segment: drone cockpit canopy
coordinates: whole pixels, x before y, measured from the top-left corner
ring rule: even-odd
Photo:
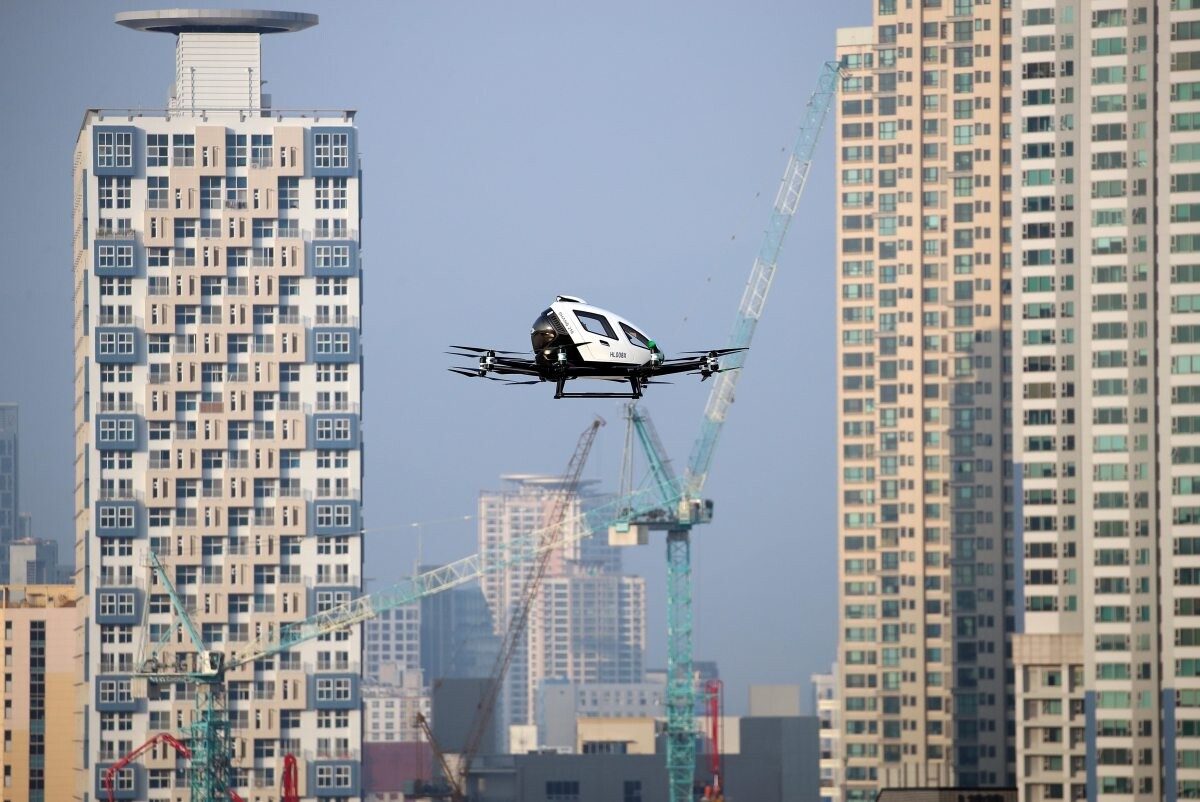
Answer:
[[[536,353],[550,346],[558,336],[560,324],[556,327],[557,319],[552,309],[546,308],[534,322],[531,328],[531,342],[533,350]]]

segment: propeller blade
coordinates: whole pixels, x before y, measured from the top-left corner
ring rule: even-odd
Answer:
[[[495,349],[466,346],[450,345],[449,347],[458,349],[469,352],[484,354],[489,353],[511,355],[521,355],[525,352],[519,352],[507,351]]]
[[[652,380],[641,382],[644,384],[656,384],[669,385],[674,384],[673,382]]]
[[[522,385],[532,385],[541,383],[540,380],[534,380],[530,381],[508,381],[507,384],[511,386]]]
[[[691,351],[679,352],[685,354],[719,356],[749,350],[745,347],[739,347],[737,348],[711,349],[707,351]]]

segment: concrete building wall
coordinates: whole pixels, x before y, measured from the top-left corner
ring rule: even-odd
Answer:
[[[749,689],[749,715],[754,716],[801,716],[801,690],[799,685],[751,685]]]
[[[839,30],[837,52],[844,68],[836,116],[838,252],[840,689],[846,800],[866,802],[882,787],[936,785],[993,786],[1010,780],[1013,746],[1007,725],[1011,688],[1004,643],[1011,621],[1009,555],[1013,518],[1011,482],[1004,469],[1011,449],[1009,287],[1010,283],[1007,59],[1011,11],[1008,3],[935,2],[905,3],[886,1],[873,4],[873,27]]]

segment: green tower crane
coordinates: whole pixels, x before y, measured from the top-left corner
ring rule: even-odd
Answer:
[[[737,311],[728,347],[738,349],[727,358],[726,367],[714,377],[698,436],[694,443],[682,482],[676,479],[670,462],[647,415],[631,403],[627,417],[647,460],[662,505],[644,515],[627,517],[610,531],[611,542],[646,543],[649,531],[666,531],[667,563],[668,674],[667,697],[667,762],[670,802],[690,802],[694,799],[696,690],[693,674],[691,548],[691,527],[711,520],[713,504],[702,496],[719,436],[734,398],[734,391],[758,322],[762,314],[785,238],[806,184],[819,138],[837,87],[841,69],[837,61],[827,61],[822,67],[777,193],[768,224]],[[623,482],[632,474],[628,468],[623,471]]]

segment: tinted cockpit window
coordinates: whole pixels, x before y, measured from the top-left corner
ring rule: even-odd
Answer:
[[[622,322],[621,327],[631,344],[635,346],[649,350],[650,346],[648,339],[634,328],[623,323]]]
[[[608,321],[603,315],[581,311],[576,311],[575,315],[585,330],[595,335],[605,337],[612,339],[616,339],[615,333]]]

